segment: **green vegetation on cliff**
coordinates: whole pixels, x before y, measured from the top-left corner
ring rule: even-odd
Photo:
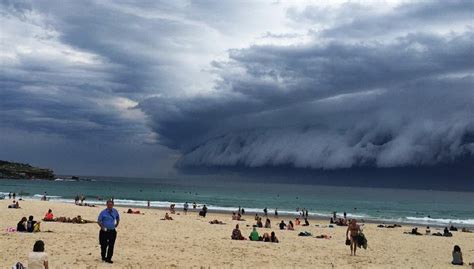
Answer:
[[[55,177],[53,170],[49,169],[35,167],[28,164],[9,162],[0,160],[0,178],[17,179],[54,179]]]

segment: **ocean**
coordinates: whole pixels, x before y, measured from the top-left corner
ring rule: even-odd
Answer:
[[[298,215],[296,208],[306,208],[312,217],[330,217],[335,210],[340,215],[345,211],[349,217],[379,222],[415,224],[438,226],[453,225],[463,227],[474,227],[474,192],[465,192],[356,187],[327,186],[302,184],[269,183],[210,179],[203,177],[199,179],[146,179],[94,177],[92,181],[77,181],[59,180],[55,181],[35,180],[0,180],[0,194],[7,196],[9,192],[21,193],[22,199],[40,199],[46,191],[50,201],[72,203],[76,195],[85,194],[87,203],[96,204],[104,204],[97,197],[104,199],[114,197],[116,205],[135,207],[143,207],[147,205],[147,200],[151,200],[151,206],[166,208],[172,203],[176,203],[176,207],[180,208],[184,202],[206,204],[210,210],[234,212],[239,206],[243,207],[247,214],[263,213],[263,208],[267,207],[271,215],[277,207],[279,214]]]

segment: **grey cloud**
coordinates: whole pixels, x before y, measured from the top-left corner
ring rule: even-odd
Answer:
[[[213,97],[184,100],[156,98],[143,101],[139,107],[152,117],[151,126],[160,136],[160,142],[185,154],[179,164],[185,166],[244,166],[255,167],[289,165],[296,167],[332,169],[359,166],[389,167],[427,165],[449,162],[474,154],[474,143],[468,139],[474,132],[474,105],[472,47],[474,35],[471,31],[447,36],[423,34],[409,34],[383,44],[377,42],[358,44],[335,42],[298,46],[254,46],[247,49],[230,51],[230,62],[214,64],[222,79],[218,84],[217,94]]]

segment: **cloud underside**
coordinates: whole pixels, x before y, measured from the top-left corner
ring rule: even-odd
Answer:
[[[389,167],[435,165],[441,163],[449,163],[474,154],[474,104],[473,49],[474,35],[470,30],[462,33],[446,36],[419,34],[408,34],[383,44],[378,42],[348,43],[333,41],[323,44],[316,43],[303,46],[256,46],[230,52],[231,61],[214,64],[221,78],[216,95],[182,100],[153,98],[143,102],[138,106],[151,117],[151,125],[164,145],[181,151],[184,155],[179,164],[183,166],[291,166],[299,168],[332,169],[366,166]]]
[[[290,167],[317,169],[333,169],[368,166],[383,167],[423,166],[454,162],[474,155],[474,32],[472,16],[474,1],[433,1],[368,4],[303,3],[287,1],[277,2],[203,1],[106,2],[94,0],[82,1],[0,1],[0,131],[1,140],[13,145],[29,145],[22,147],[10,147],[0,142],[0,157],[38,155],[36,148],[51,148],[59,139],[73,149],[91,148],[68,162],[71,168],[77,161],[86,162],[95,151],[103,159],[89,162],[114,165],[107,156],[120,156],[123,163],[129,162],[129,152],[134,152],[135,170],[141,173],[151,157],[167,165],[180,157],[179,167]],[[63,164],[63,153],[44,156],[52,164]]]

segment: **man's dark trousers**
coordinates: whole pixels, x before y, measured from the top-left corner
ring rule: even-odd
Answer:
[[[111,260],[113,255],[114,247],[115,242],[117,234],[116,230],[111,230],[103,231],[101,228],[99,235],[99,240],[101,247],[101,254],[102,260]]]

